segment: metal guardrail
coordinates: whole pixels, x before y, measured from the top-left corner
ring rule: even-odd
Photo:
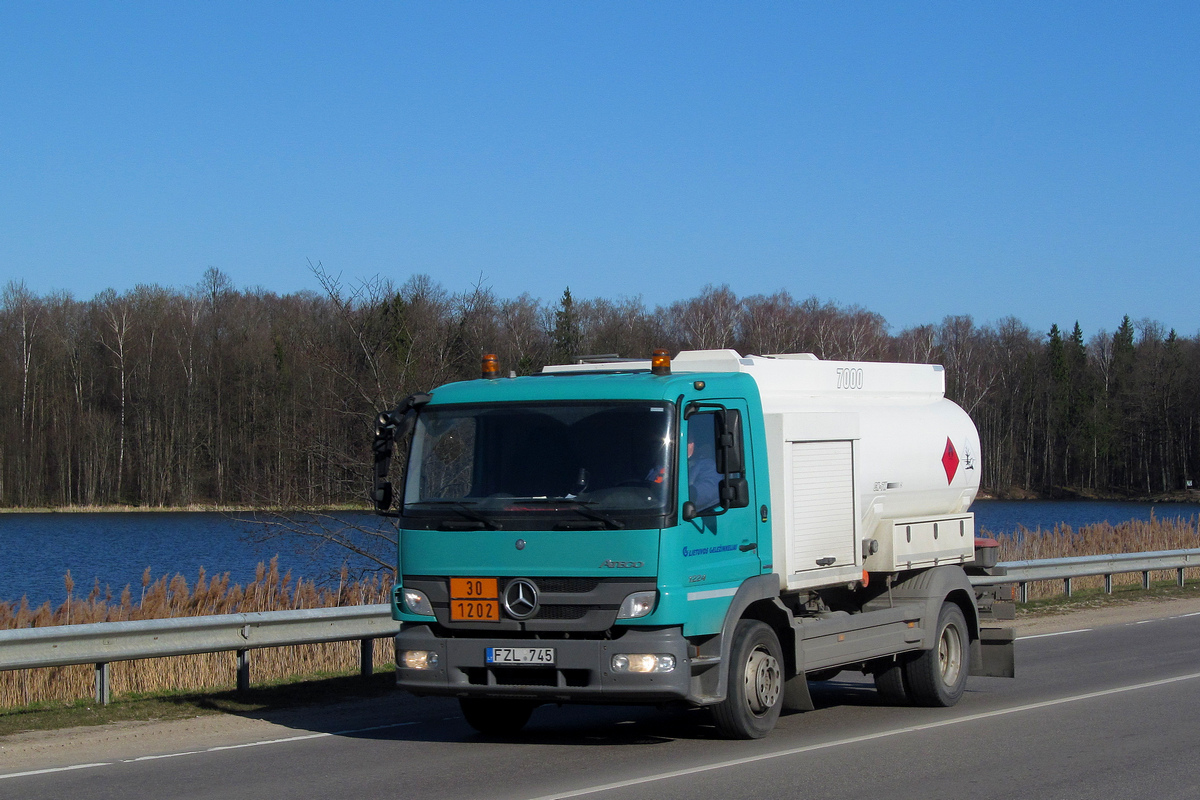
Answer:
[[[360,670],[365,676],[371,673],[375,639],[396,635],[400,624],[392,619],[388,604],[361,606],[250,613],[74,625],[0,631],[0,671],[91,663],[96,667],[96,701],[106,704],[109,699],[108,666],[109,662],[215,652],[237,652],[238,690],[249,688],[249,650],[270,647],[353,640],[360,640]],[[1149,588],[1151,571],[1176,570],[1179,585],[1184,585],[1184,569],[1200,567],[1200,548],[1194,549],[1009,562],[998,564],[1003,574],[970,577],[974,587],[1018,583],[1021,602],[1027,602],[1029,582],[1045,580],[1063,580],[1065,593],[1070,596],[1073,578],[1104,575],[1106,592],[1111,593],[1113,574],[1142,572],[1144,588]]]
[[[1070,597],[1072,593],[1072,578],[1104,575],[1105,592],[1112,594],[1112,575],[1141,572],[1143,589],[1150,589],[1150,572],[1176,570],[1178,586],[1184,586],[1184,570],[1188,568],[1200,568],[1200,548],[1179,550],[1147,552],[1005,562],[996,566],[1004,568],[1004,575],[973,576],[969,579],[974,586],[989,586],[1014,583],[1018,584],[1020,602],[1028,602],[1028,585],[1034,581],[1060,580],[1064,581],[1064,593]]]
[[[353,640],[360,640],[360,671],[367,676],[373,667],[374,639],[396,635],[400,624],[392,619],[388,604],[248,613],[58,626],[0,631],[0,670],[61,666],[91,663],[96,665],[96,700],[105,705],[109,699],[109,662],[203,653],[235,651],[237,655],[238,689],[249,688],[250,650],[268,647]]]

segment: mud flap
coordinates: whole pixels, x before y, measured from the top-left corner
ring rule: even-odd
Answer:
[[[801,712],[812,711],[815,707],[810,696],[806,675],[802,672],[786,681],[784,689],[783,710],[793,712]]]
[[[989,628],[980,627],[980,637],[971,643],[970,675],[986,677],[1015,677],[1015,629],[995,627]]]

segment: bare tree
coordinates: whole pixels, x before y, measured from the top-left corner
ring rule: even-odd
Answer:
[[[699,296],[690,300],[677,302],[671,305],[668,312],[673,327],[682,346],[693,349],[719,349],[732,348],[735,344],[737,333],[740,327],[742,310],[737,298],[727,285],[717,287],[709,285],[704,288]]]
[[[795,352],[801,348],[802,331],[801,310],[788,291],[782,290],[769,295],[754,295],[742,299],[743,307],[741,341],[748,352],[764,355]]]

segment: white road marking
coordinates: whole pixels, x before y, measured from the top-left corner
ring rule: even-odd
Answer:
[[[419,724],[418,720],[332,732],[325,732],[231,745],[216,746],[204,749],[145,756],[117,761],[74,765],[8,774],[0,774],[0,780],[4,779],[62,772],[90,768],[109,766],[120,763],[127,764],[247,748],[264,746],[336,736],[350,735],[409,726]]]
[[[1018,640],[1025,640],[1051,637],[1075,634],[1093,631],[1095,629],[1078,629],[1073,630],[1051,633],[1032,635],[1017,637]]]
[[[1200,679],[1200,672],[1180,676],[1028,704],[918,725],[905,727],[794,748],[706,765],[660,773],[632,779],[549,794],[531,800],[562,800],[702,773],[742,766],[748,764],[891,737],[903,734],[918,732],[1072,703],[1192,680]]]
[[[102,762],[98,763],[94,763],[74,765],[66,767],[53,768],[6,774],[0,775],[0,779],[22,777],[89,768],[108,766],[114,762]]]

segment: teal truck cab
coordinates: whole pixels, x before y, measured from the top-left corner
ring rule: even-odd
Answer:
[[[685,351],[672,360],[661,350],[649,361],[616,360],[549,367],[534,376],[501,378],[494,359],[485,358],[482,379],[449,384],[411,398],[377,419],[374,499],[378,512],[399,519],[399,560],[392,610],[402,626],[395,640],[398,685],[419,695],[455,696],[471,726],[491,733],[518,730],[540,703],[680,703],[711,707],[717,727],[726,737],[757,738],[771,731],[782,708],[810,709],[807,684],[849,668],[870,674],[887,701],[947,706],[959,700],[968,674],[1012,675],[1012,641],[1006,630],[981,626],[981,608],[1004,609],[1003,600],[980,604],[967,575],[995,564],[977,550],[970,505],[978,489],[979,438],[967,414],[945,398],[941,366],[821,361],[807,354],[761,357],[725,351]],[[407,442],[407,468],[396,498],[386,476],[396,442]]]

